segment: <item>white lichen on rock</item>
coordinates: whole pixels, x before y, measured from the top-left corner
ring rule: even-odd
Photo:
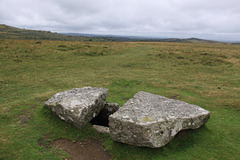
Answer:
[[[45,106],[51,108],[54,113],[58,115],[61,119],[76,126],[76,127],[81,128],[94,117],[101,111],[104,106],[106,102],[105,103],[108,93],[108,89],[103,88],[85,87],[83,88],[77,88],[70,90],[62,92],[56,94],[45,103]]]
[[[133,98],[129,100],[116,112],[109,117],[110,134],[113,140],[133,145],[140,146],[155,148],[161,147],[167,144],[180,130],[187,129],[194,129],[198,128],[203,125],[207,122],[210,116],[210,112],[198,106],[186,103],[182,101],[171,99],[157,95],[141,91],[140,90]]]

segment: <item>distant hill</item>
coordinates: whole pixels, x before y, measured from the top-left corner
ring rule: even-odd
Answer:
[[[103,38],[104,40],[111,41],[146,41],[153,42],[151,41],[164,42],[177,42],[194,43],[216,43],[223,44],[226,42],[215,41],[211,40],[207,40],[196,38],[189,38],[185,39],[175,38],[158,38],[152,37],[134,36],[126,36],[108,35],[103,35],[91,34],[73,33],[62,33],[62,34],[74,36],[82,36],[92,38],[92,37]]]
[[[210,40],[201,39],[197,38],[191,38],[183,39],[175,38],[171,38],[169,39],[165,39],[162,41],[175,42],[180,42],[195,43],[217,43],[222,44],[226,42],[224,42]]]
[[[48,31],[32,30],[26,29],[22,29],[6,25],[2,24],[0,24],[0,39],[22,39],[41,40],[51,40],[70,41],[104,41],[104,39],[98,38],[92,38],[81,36],[74,36],[55,33]]]
[[[158,38],[152,37],[132,36],[127,36],[107,35],[88,34],[76,33],[55,33],[48,31],[22,29],[10,26],[4,24],[0,24],[0,39],[22,39],[43,40],[50,40],[71,41],[146,41],[171,42],[175,42],[196,43],[220,43],[222,44],[226,42],[207,40],[196,38],[181,39],[177,38]],[[234,44],[238,44],[240,43],[236,43]]]

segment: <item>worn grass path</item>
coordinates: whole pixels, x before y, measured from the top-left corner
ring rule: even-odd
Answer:
[[[26,40],[0,40],[0,132],[0,159],[61,159],[69,156],[64,152],[50,147],[51,142],[60,138],[64,138],[74,141],[79,141],[90,138],[98,139],[103,143],[106,151],[112,155],[113,159],[121,160],[149,159],[153,160],[164,159],[239,159],[240,155],[240,54],[240,46],[233,45],[189,43],[129,42],[80,42],[46,41],[41,42]],[[113,142],[108,135],[102,135],[93,130],[89,124],[80,131],[71,125],[67,124],[52,114],[50,110],[44,107],[44,102],[54,94],[61,91],[74,88],[79,88],[84,86],[105,87],[109,89],[109,95],[107,101],[123,104],[140,90],[168,97],[173,97],[202,107],[211,111],[211,118],[205,126],[195,130],[187,130],[180,133],[167,146],[157,149],[141,148]]]

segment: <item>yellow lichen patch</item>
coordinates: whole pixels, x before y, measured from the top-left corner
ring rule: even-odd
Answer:
[[[56,103],[54,102],[50,104],[52,105],[50,106],[56,106]]]
[[[153,117],[149,116],[146,116],[142,118],[142,121],[145,122],[151,122],[155,120]]]
[[[79,114],[80,112],[78,108],[74,108],[74,112],[75,114]]]

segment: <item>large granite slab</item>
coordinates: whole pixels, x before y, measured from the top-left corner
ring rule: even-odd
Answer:
[[[206,123],[210,117],[210,112],[196,105],[191,104],[181,101],[167,98],[162,96],[141,91],[136,94],[129,100],[116,112],[109,117],[110,135],[113,140],[121,142],[132,145],[148,147],[155,148],[161,147],[165,145],[180,131],[186,129],[194,129],[198,128]]]
[[[56,94],[45,103],[45,106],[51,108],[53,112],[57,115],[63,120],[74,125],[79,128],[81,128],[101,111],[105,105],[106,101],[105,103],[108,93],[108,89],[103,88],[85,87],[83,88],[77,88],[70,90],[62,92]]]

